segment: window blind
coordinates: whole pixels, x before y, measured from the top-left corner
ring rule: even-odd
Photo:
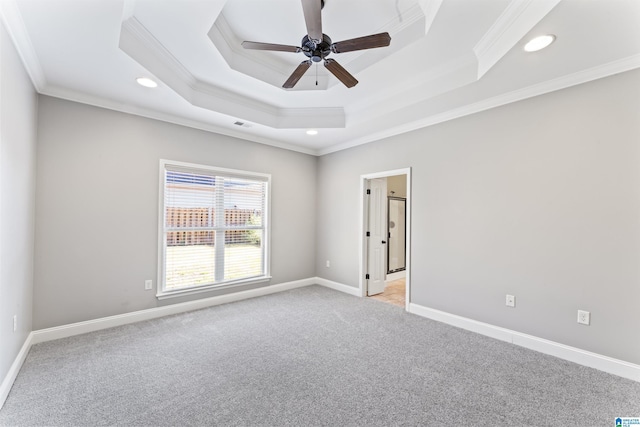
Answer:
[[[172,292],[199,287],[222,285],[239,281],[267,276],[266,232],[267,226],[268,176],[234,173],[213,168],[166,164],[164,170],[163,219],[163,292]]]

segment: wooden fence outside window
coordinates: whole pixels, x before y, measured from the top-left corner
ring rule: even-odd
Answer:
[[[200,231],[191,230],[185,231],[175,230],[182,228],[209,228],[214,226],[215,212],[213,208],[184,208],[166,207],[166,229],[175,229],[167,233],[167,246],[206,245],[213,245],[215,241],[215,231],[206,230]],[[260,225],[262,220],[260,211],[249,209],[224,209],[225,227],[236,227],[241,228],[247,226]],[[225,244],[232,244],[237,243],[252,244],[256,243],[256,230],[237,229],[239,230],[225,230]]]

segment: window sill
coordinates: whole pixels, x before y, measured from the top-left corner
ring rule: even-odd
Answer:
[[[156,295],[157,299],[161,300],[180,297],[196,294],[221,290],[253,284],[267,282],[271,280],[271,276],[263,276],[254,278],[226,283],[225,284],[211,285],[171,291],[159,292]]]

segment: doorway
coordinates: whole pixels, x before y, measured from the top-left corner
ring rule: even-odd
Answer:
[[[387,275],[398,273],[406,269],[406,197],[398,197],[394,195],[396,192],[390,189],[388,198],[387,219],[388,240],[387,251]]]
[[[360,249],[360,296],[370,296],[376,299],[402,306],[408,311],[410,300],[410,278],[411,196],[411,169],[407,168],[364,175],[361,176],[361,192],[362,196],[361,225],[362,237]]]

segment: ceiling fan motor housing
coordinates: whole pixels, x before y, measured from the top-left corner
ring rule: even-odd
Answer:
[[[331,49],[332,41],[329,36],[323,33],[323,39],[320,43],[316,43],[316,42],[310,39],[308,35],[305,35],[302,40],[301,43],[303,53],[308,57],[314,62],[319,62],[331,53]]]

